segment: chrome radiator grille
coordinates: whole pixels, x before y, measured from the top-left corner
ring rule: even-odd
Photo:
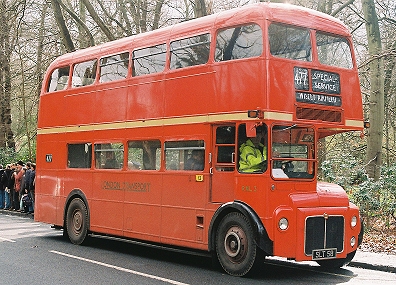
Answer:
[[[343,251],[344,237],[344,216],[316,216],[314,217],[310,217],[306,219],[305,232],[305,254],[308,256],[312,255],[312,250],[319,249],[336,248],[338,253]]]

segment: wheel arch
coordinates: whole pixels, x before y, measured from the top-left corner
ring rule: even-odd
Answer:
[[[241,201],[232,201],[234,202],[229,202],[222,205],[217,209],[211,220],[209,228],[208,244],[208,248],[210,252],[215,252],[215,244],[216,232],[219,224],[224,217],[229,213],[234,212],[238,212],[246,216],[253,227],[255,237],[255,241],[258,247],[264,251],[266,255],[273,255],[273,242],[269,238],[268,234],[264,226],[259,217],[256,213],[250,206],[245,203]]]
[[[85,194],[84,194],[82,190],[78,189],[73,189],[69,194],[66,199],[66,202],[64,207],[63,218],[63,226],[64,230],[66,227],[66,223],[67,211],[72,200],[76,198],[80,198],[84,203],[87,209],[88,217],[88,233],[90,230],[90,211],[88,201]]]

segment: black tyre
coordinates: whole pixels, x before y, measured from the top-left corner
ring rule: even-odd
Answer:
[[[263,257],[262,252],[256,245],[254,239],[254,235],[252,227],[248,219],[243,215],[237,212],[233,212],[226,215],[219,224],[216,237],[216,251],[219,262],[223,269],[229,274],[235,276],[243,276],[257,268],[260,262],[264,260],[260,257]]]
[[[356,253],[356,251],[354,251],[348,254],[347,254],[346,258],[337,259],[321,260],[316,262],[320,265],[320,266],[324,268],[333,269],[340,268],[350,263],[355,255]]]
[[[84,202],[80,198],[76,198],[71,201],[67,211],[66,222],[66,228],[67,234],[70,240],[74,244],[82,244],[85,240],[87,236],[88,232],[88,213],[87,208]]]

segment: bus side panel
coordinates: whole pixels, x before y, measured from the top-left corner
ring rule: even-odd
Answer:
[[[110,83],[106,84],[102,90],[99,90],[96,94],[96,99],[93,104],[95,114],[100,114],[100,116],[94,114],[95,123],[112,122],[117,122],[121,118],[126,118],[127,98],[127,92],[126,81],[117,81],[114,83]]]
[[[35,220],[45,222],[56,225],[63,226],[63,205],[60,204],[60,197],[63,193],[63,180],[64,172],[56,169],[64,169],[63,159],[65,150],[56,139],[55,137],[49,137],[50,135],[42,135],[37,138],[38,151],[37,152],[37,161],[36,184],[35,195],[36,199],[35,204]]]
[[[74,190],[80,190],[85,196],[88,200],[88,208],[90,208],[89,199],[92,195],[92,173],[90,169],[74,168],[67,168],[63,171],[65,174],[65,178],[63,184],[64,192],[63,197],[65,201],[63,203],[67,202],[65,199],[69,196],[70,192]],[[64,206],[62,203],[61,205],[62,209]]]
[[[242,201],[251,207],[255,211],[262,221],[271,240],[273,240],[273,236],[272,219],[275,207],[277,207],[273,205],[279,205],[279,199],[277,196],[280,194],[274,195],[271,189],[272,184],[269,176],[265,174],[254,174],[242,173],[237,176],[237,181],[235,193],[235,200]],[[284,200],[288,200],[286,194]],[[273,196],[270,198],[268,197]]]
[[[162,74],[158,75],[148,75],[136,77],[132,78],[128,83],[128,100],[126,121],[134,120],[139,119],[143,119],[158,118],[164,116],[164,88],[163,75]],[[114,105],[118,106],[118,103]]]
[[[68,110],[64,100],[65,91],[52,92],[54,93],[42,94],[40,97],[39,107],[39,111],[38,128],[44,127],[57,126],[61,126],[65,125],[65,121],[70,114],[70,113],[64,110]]]
[[[163,179],[162,204],[161,223],[161,242],[196,248],[203,248],[203,242],[207,240],[203,232],[203,228],[205,212],[205,207],[208,200],[208,194],[209,176],[198,172],[194,174],[193,172],[185,173],[176,172],[164,174]],[[198,175],[203,175],[202,180]]]
[[[73,115],[68,114],[63,121],[63,125],[75,125],[77,121],[79,125],[92,124],[94,116],[94,106],[97,104],[95,96],[96,92],[92,87],[79,87],[78,96],[71,95],[65,96],[64,103],[65,101],[65,106],[64,110],[73,110],[72,113]],[[100,112],[105,112],[105,109]]]
[[[167,116],[177,116],[189,114],[193,115],[198,114],[212,113],[216,111],[219,106],[216,106],[214,101],[216,97],[214,93],[215,91],[215,87],[213,79],[213,72],[209,66],[205,65],[206,66],[198,66],[186,68],[183,70],[170,72],[167,76],[166,89],[165,109]],[[175,102],[185,101],[188,97],[188,104],[175,104]]]
[[[128,237],[143,239],[158,242],[160,241],[161,209],[162,174],[157,172],[154,173],[148,170],[140,170],[138,171],[128,172],[125,176],[125,190],[124,223],[124,235]]]
[[[244,111],[265,108],[266,104],[265,89],[265,71],[264,60],[261,58],[251,58],[249,59],[240,59],[237,61],[229,61],[217,63],[213,67],[216,73],[216,96],[208,99],[216,112]]]
[[[47,170],[44,175],[37,170],[36,177],[35,207],[35,220],[38,221],[56,225],[63,226],[61,206],[59,202],[59,191],[60,179],[59,175],[62,174],[58,171],[51,171]]]
[[[90,206],[90,226],[92,231],[99,232],[104,232],[108,234],[122,235],[123,226],[124,198],[124,173],[122,173],[118,170],[96,170],[93,174],[92,196],[89,202]]]

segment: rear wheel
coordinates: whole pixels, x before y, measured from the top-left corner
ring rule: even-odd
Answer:
[[[236,276],[244,276],[253,269],[259,266],[259,262],[263,261],[261,251],[255,244],[253,230],[251,224],[245,216],[237,212],[233,212],[226,215],[222,220],[219,225],[216,237],[216,249],[218,260],[222,267],[228,274]]]
[[[76,198],[71,201],[67,211],[66,222],[66,226],[67,234],[70,240],[74,244],[82,244],[85,240],[87,236],[88,230],[88,213],[87,208],[84,202],[80,198]]]
[[[356,253],[356,251],[350,252],[352,253],[347,254],[346,258],[335,259],[323,260],[317,261],[317,262],[321,267],[326,268],[333,269],[340,268],[345,265],[349,264],[352,260]]]

